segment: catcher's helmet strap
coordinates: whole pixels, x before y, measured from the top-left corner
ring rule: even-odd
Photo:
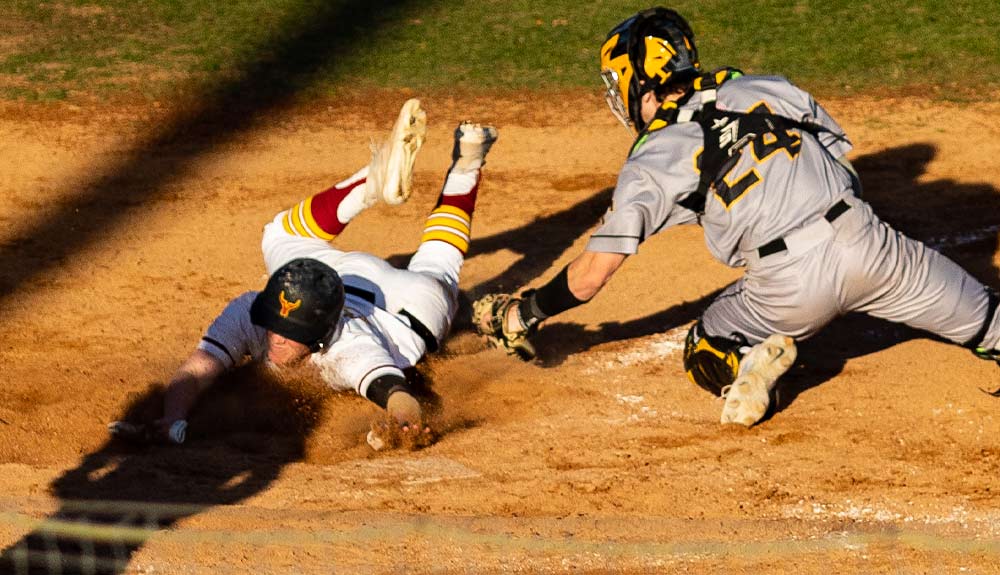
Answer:
[[[662,104],[649,124],[640,131],[630,150],[630,154],[634,153],[648,138],[650,134],[671,125],[696,120],[699,115],[699,110],[680,109],[696,92],[700,92],[702,105],[715,102],[717,88],[727,81],[742,76],[742,71],[731,67],[725,67],[697,76],[692,85],[693,91],[676,102],[667,101]]]

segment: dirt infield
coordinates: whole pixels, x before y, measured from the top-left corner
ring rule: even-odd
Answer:
[[[373,454],[363,438],[376,409],[357,396],[330,394],[299,372],[282,381],[245,369],[220,386],[191,418],[191,440],[183,448],[134,451],[107,445],[105,423],[155,406],[156,391],[229,298],[264,284],[258,232],[274,213],[352,173],[367,160],[367,137],[386,131],[404,94],[383,94],[374,99],[291,110],[205,143],[195,130],[162,136],[173,117],[161,110],[0,107],[0,543],[9,554],[42,536],[38,522],[52,516],[149,527],[116,546],[97,545],[90,551],[113,573],[476,573],[482,572],[901,573],[1000,573],[1000,400],[979,390],[1000,388],[1000,369],[960,349],[896,326],[860,317],[846,317],[800,348],[799,361],[783,382],[775,415],[751,431],[719,426],[720,403],[687,381],[679,361],[683,334],[713,293],[740,275],[710,259],[698,228],[672,229],[647,242],[594,301],[553,320],[539,335],[540,361],[529,366],[483,348],[461,316],[443,355],[427,365],[433,388],[445,399],[438,443],[422,451]],[[538,285],[570,260],[603,212],[630,140],[596,97],[565,93],[547,98],[426,97],[430,134],[417,166],[415,196],[402,207],[379,206],[355,220],[338,242],[400,261],[414,249],[449,162],[452,127],[466,116],[497,123],[501,135],[486,168],[463,285],[466,296]],[[1000,127],[992,120],[1000,105],[873,99],[824,102],[851,135],[867,198],[885,219],[948,254],[992,287],[1000,287]]]

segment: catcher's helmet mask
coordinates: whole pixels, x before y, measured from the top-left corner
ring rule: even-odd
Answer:
[[[601,49],[601,77],[607,89],[606,99],[612,112],[627,128],[641,131],[645,126],[641,113],[641,99],[645,93],[654,90],[661,93],[673,86],[691,81],[699,75],[701,68],[694,40],[694,34],[686,20],[675,11],[657,6],[640,12],[613,27]]]
[[[316,259],[308,258],[299,258],[286,263],[272,274],[265,287],[252,302],[250,313],[252,323],[291,340],[307,346],[313,354],[329,345],[337,334],[345,298],[344,284],[334,269]]]

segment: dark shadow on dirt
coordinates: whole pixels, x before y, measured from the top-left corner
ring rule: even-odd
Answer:
[[[1000,191],[987,184],[963,184],[950,179],[943,179],[921,182],[928,166],[934,159],[937,150],[931,144],[913,144],[859,157],[855,164],[862,178],[866,199],[881,218],[903,233],[927,244],[955,261],[980,281],[994,288],[1000,288],[1000,271],[992,261],[1000,245]]]
[[[626,322],[604,322],[595,330],[589,330],[580,324],[558,323],[544,326],[532,340],[536,345],[538,352],[537,360],[543,367],[555,367],[562,364],[569,356],[592,348],[601,344],[658,334],[694,321],[722,290],[721,289],[695,300],[682,303],[651,315]],[[682,369],[678,362],[677,368]]]
[[[927,144],[914,144],[860,157],[855,162],[864,186],[865,198],[882,218],[907,235],[925,242],[952,258],[979,280],[994,288],[1000,288],[1000,273],[993,263],[993,257],[1000,247],[998,240],[1000,205],[1000,191],[986,184],[960,184],[952,180],[919,181],[935,154],[935,148]],[[775,409],[780,410],[791,404],[800,393],[825,382],[842,372],[847,360],[880,351],[914,338],[934,336],[904,326],[858,314],[851,314],[835,321],[817,336],[800,344],[799,362],[783,378]],[[596,330],[586,330],[583,326],[549,321],[534,338],[542,366],[559,366],[568,356],[601,344],[653,335],[694,321],[714,298],[716,292],[697,300],[683,303],[633,321],[604,323]],[[677,369],[682,370],[678,357]]]
[[[471,329],[471,301],[486,293],[516,289],[527,284],[545,273],[562,254],[583,234],[600,220],[610,204],[613,188],[606,188],[567,209],[534,220],[521,227],[482,238],[473,237],[466,259],[501,251],[510,251],[521,255],[520,259],[507,268],[500,270],[491,278],[471,287],[463,285],[459,296],[460,304],[453,322],[453,331]],[[387,258],[388,262],[397,267],[405,267],[413,253],[395,254]]]
[[[62,501],[59,511],[0,555],[0,573],[120,574],[127,570],[130,559],[150,535],[208,507],[237,503],[267,488],[288,463],[303,459],[305,440],[315,425],[321,399],[289,392],[284,386],[239,371],[211,391],[191,418],[192,435],[184,446],[137,448],[110,442],[54,482],[50,490]],[[77,193],[61,195],[73,199],[57,205],[0,248],[0,311],[6,300],[62,266],[65,261],[101,240],[103,234],[186,178],[198,158],[214,148],[235,141],[260,122],[291,104],[297,94],[314,82],[321,71],[324,79],[341,73],[352,52],[363,48],[374,30],[394,21],[403,7],[420,3],[416,0],[345,0],[313,4],[316,11],[307,18],[290,18],[284,29],[268,29],[259,45],[248,48],[248,59],[234,62],[228,78],[206,88],[167,121],[160,120],[143,131],[149,134],[115,163],[94,167],[91,179],[71,184]],[[122,419],[145,420],[163,404],[158,393],[150,393],[134,401]],[[225,439],[202,439],[222,433]],[[246,396],[258,397],[248,404]]]
[[[468,257],[473,257],[505,250],[520,254],[521,258],[505,270],[499,270],[495,276],[467,289],[471,297],[490,292],[514,289],[533,281],[547,271],[558,258],[577,240],[599,221],[610,205],[613,188],[605,188],[583,201],[565,210],[535,220],[518,228],[486,237],[473,239]]]
[[[214,506],[235,504],[268,488],[287,464],[303,459],[306,440],[318,423],[325,394],[324,388],[275,381],[265,370],[246,368],[233,371],[210,389],[191,415],[189,439],[181,446],[137,446],[111,440],[51,484],[51,492],[63,501],[58,511],[0,555],[0,572],[7,574],[118,574],[126,572],[132,556],[156,530],[169,528],[178,521]],[[133,422],[152,421],[162,410],[162,390],[152,390],[133,401],[121,419]]]
[[[100,241],[103,233],[164,194],[165,190],[188,177],[196,159],[216,147],[234,141],[260,121],[287,107],[301,90],[313,84],[321,71],[324,79],[341,75],[354,50],[364,49],[376,29],[393,23],[404,7],[420,4],[418,0],[343,0],[310,4],[316,12],[306,17],[289,18],[284,28],[263,30],[260,45],[249,47],[247,60],[235,61],[226,79],[189,99],[192,104],[169,119],[146,127],[148,134],[117,162],[93,168],[93,177],[88,181],[71,183],[76,192],[59,195],[73,199],[54,206],[17,236],[0,247],[0,306],[20,289],[58,270],[66,259]]]

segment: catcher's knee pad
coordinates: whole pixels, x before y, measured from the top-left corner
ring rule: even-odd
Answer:
[[[724,387],[732,384],[738,374],[741,356],[740,347],[748,345],[745,339],[735,333],[736,339],[708,336],[704,334],[700,322],[696,322],[689,331],[686,338],[683,361],[684,368],[688,376],[694,383],[717,396],[721,395]]]

